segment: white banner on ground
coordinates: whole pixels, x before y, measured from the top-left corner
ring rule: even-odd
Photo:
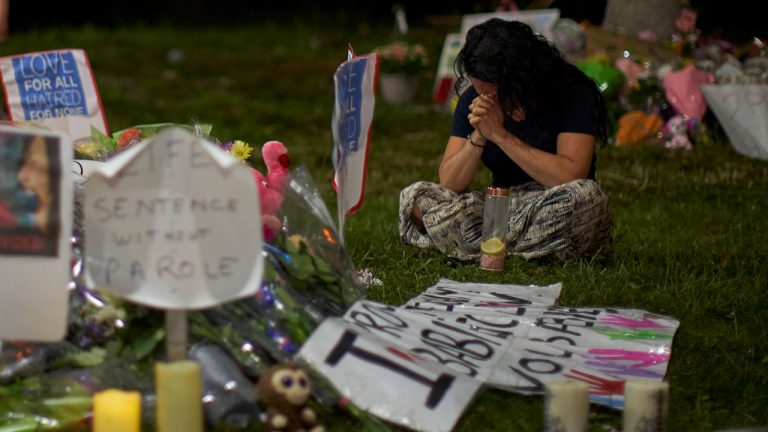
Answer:
[[[508,305],[496,308],[472,307],[447,312],[400,308],[369,301],[358,301],[346,313],[344,319],[361,331],[367,331],[390,343],[396,343],[408,349],[410,353],[465,374],[493,387],[523,393],[544,393],[544,383],[552,380],[570,378],[586,382],[592,389],[592,401],[615,407],[623,406],[623,380],[630,377],[663,380],[671,351],[671,339],[679,322],[636,310],[597,308],[569,308],[550,306]],[[644,340],[633,340],[639,328],[655,330]],[[624,337],[615,338],[617,332]]]
[[[67,323],[69,284],[71,276],[71,251],[73,187],[71,166],[72,149],[69,137],[60,132],[0,126],[0,274],[4,275],[0,287],[0,339],[36,341],[58,341],[65,335]]]
[[[383,419],[415,430],[429,432],[446,432],[452,429],[481,386],[479,381],[441,366],[411,353],[402,344],[386,341],[336,318],[330,318],[325,320],[304,344],[299,355],[331,381],[342,394],[363,409]]]
[[[707,102],[725,131],[734,149],[741,154],[749,157],[768,160],[768,84],[719,84],[717,85],[702,85],[701,90]]]
[[[73,140],[91,136],[91,126],[105,134],[109,134],[100,98],[91,67],[85,52],[78,49],[70,49],[30,53],[0,58],[0,71],[10,120],[20,122],[31,122],[53,130],[66,133]]]
[[[86,237],[86,280],[89,286],[108,289],[135,302],[162,309],[194,309],[210,307],[253,293],[260,287],[263,272],[262,235],[258,194],[251,170],[213,144],[180,128],[172,128],[151,139],[129,148],[94,170],[89,177],[84,206]]]
[[[334,142],[333,161],[335,172],[333,185],[337,192],[337,203],[339,223],[338,230],[340,237],[344,238],[344,223],[346,218],[362,206],[364,195],[368,152],[370,141],[370,129],[374,113],[376,79],[378,68],[378,55],[374,53],[361,56],[356,56],[339,66],[334,75],[335,101],[332,119],[332,129]]]
[[[368,364],[389,365],[390,372],[408,377],[419,376],[418,382],[434,391],[435,377],[422,373],[410,374],[403,372],[403,366],[393,366],[385,360],[391,356],[418,365],[428,371],[449,371],[492,387],[523,394],[544,394],[546,383],[554,380],[571,379],[586,383],[590,390],[590,402],[622,409],[624,404],[624,381],[631,378],[664,380],[671,353],[672,340],[679,324],[678,320],[637,309],[600,308],[574,308],[556,305],[562,287],[559,283],[545,286],[469,283],[443,279],[400,307],[364,300],[358,301],[347,310],[341,326],[334,317],[333,326],[312,335],[301,354],[319,368],[322,361],[333,366],[332,370],[321,370],[354,402],[360,401],[362,407],[388,420],[420,430],[440,430],[448,425],[441,416],[433,416],[422,410],[423,389],[420,393],[414,389],[399,393],[393,389],[381,389],[381,384],[390,381]],[[453,424],[470,399],[466,398],[456,405],[449,423]],[[358,361],[341,364],[338,359],[351,352]],[[367,344],[359,350],[350,349],[359,339]],[[398,381],[393,388],[405,388]]]

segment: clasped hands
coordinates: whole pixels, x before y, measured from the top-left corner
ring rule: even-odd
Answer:
[[[504,130],[503,123],[504,113],[496,95],[494,94],[480,94],[470,103],[468,119],[473,128],[479,132],[483,139],[489,139],[493,141],[498,141],[499,136]]]

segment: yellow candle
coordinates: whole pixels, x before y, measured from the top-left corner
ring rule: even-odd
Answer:
[[[589,402],[589,386],[584,382],[572,380],[555,380],[545,384],[546,388],[545,409],[545,431],[552,432],[556,431],[571,432],[586,432],[588,428]]]
[[[139,392],[129,392],[113,389],[109,389],[95,394],[93,400],[93,432],[140,432],[141,405],[141,396]]]
[[[624,396],[623,431],[637,431],[660,432],[666,430],[666,424],[668,407],[669,387],[668,382],[649,380],[633,379],[625,381]]]
[[[199,364],[193,361],[185,360],[171,363],[157,363],[155,367],[157,418],[157,432],[203,432],[202,385],[201,371]]]

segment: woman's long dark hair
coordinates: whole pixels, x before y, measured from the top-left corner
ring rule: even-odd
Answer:
[[[607,142],[607,111],[604,99],[594,82],[576,67],[565,60],[557,49],[542,36],[535,34],[530,26],[518,21],[509,21],[498,18],[493,18],[470,29],[467,35],[465,44],[458,54],[454,63],[454,69],[458,79],[455,85],[457,94],[464,88],[469,77],[497,85],[499,99],[508,111],[519,109],[528,115],[536,111],[545,114],[555,112],[566,103],[570,90],[575,83],[588,82],[592,84],[597,102],[595,109],[595,136],[603,142]]]

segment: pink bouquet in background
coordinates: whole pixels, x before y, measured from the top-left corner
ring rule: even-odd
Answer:
[[[425,47],[420,43],[412,44],[399,40],[373,50],[379,55],[380,63],[380,71],[383,73],[402,73],[411,75],[416,74],[426,69],[429,64],[427,53]]]

